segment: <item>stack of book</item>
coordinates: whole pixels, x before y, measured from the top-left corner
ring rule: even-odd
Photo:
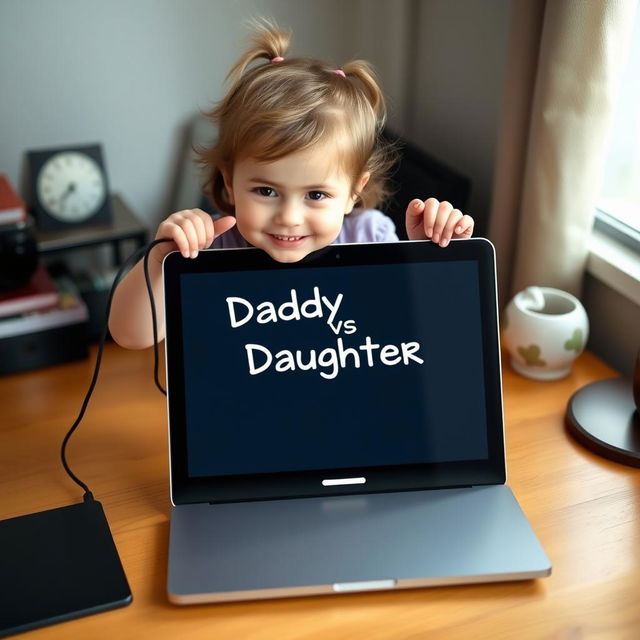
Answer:
[[[65,276],[53,277],[43,263],[39,262],[27,283],[16,288],[0,290],[0,376],[88,357],[88,310],[71,278]],[[27,219],[27,211],[23,201],[13,187],[6,175],[0,173],[0,227],[5,231],[11,227],[20,228]]]
[[[25,286],[13,290],[0,292],[0,375],[9,374],[88,357],[88,311],[73,281],[67,276],[52,277],[41,262],[30,280]]]
[[[6,174],[0,174],[0,225],[16,224],[26,221],[27,217],[26,208],[22,200],[14,189]]]
[[[18,288],[0,292],[0,319],[36,311],[44,311],[56,307],[58,303],[58,292],[54,281],[44,265],[40,262],[26,285]]]

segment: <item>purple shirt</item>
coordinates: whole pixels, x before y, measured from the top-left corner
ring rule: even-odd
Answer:
[[[398,240],[394,224],[390,218],[380,211],[373,209],[355,209],[349,215],[345,216],[342,228],[339,234],[332,244],[387,242]],[[250,246],[234,226],[229,230],[215,239],[212,248],[240,248]]]

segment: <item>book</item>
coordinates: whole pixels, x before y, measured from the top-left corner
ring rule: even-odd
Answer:
[[[0,318],[0,376],[87,358],[89,342],[88,335],[88,310],[69,276],[55,277],[55,280],[58,291],[58,304],[52,309],[31,312],[7,318]]]
[[[42,310],[55,307],[58,303],[58,290],[54,281],[43,263],[39,262],[37,267],[27,284],[15,289],[0,292],[0,318],[21,314],[32,311]]]
[[[56,302],[53,307],[25,313],[11,317],[0,318],[0,339],[37,332],[63,326],[82,323],[87,323],[89,316],[87,308],[71,278],[65,274],[53,279],[56,293]]]
[[[25,204],[13,187],[6,174],[0,174],[0,224],[14,224],[25,221],[27,217]]]

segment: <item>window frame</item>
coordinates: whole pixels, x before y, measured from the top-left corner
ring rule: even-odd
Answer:
[[[599,231],[625,246],[640,256],[640,232],[608,212],[596,207],[596,211],[593,228],[594,231]]]

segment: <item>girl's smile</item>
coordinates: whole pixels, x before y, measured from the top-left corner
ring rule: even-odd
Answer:
[[[269,234],[273,240],[276,245],[287,248],[292,248],[295,246],[299,246],[305,240],[306,236],[286,236],[273,234]]]

